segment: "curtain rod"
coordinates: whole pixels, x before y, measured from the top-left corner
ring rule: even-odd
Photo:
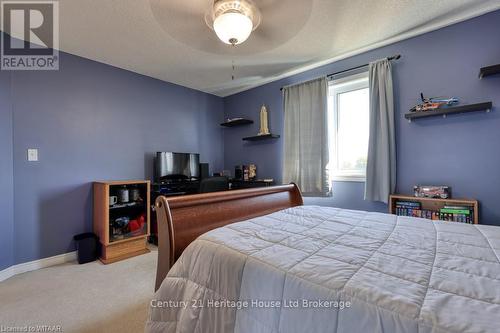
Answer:
[[[352,68],[329,74],[328,73],[327,77],[331,77],[337,75],[347,72],[362,68],[367,66],[370,64],[366,64],[358,66]],[[401,58],[401,55],[399,54],[389,57],[385,58],[390,61],[395,60],[397,60]],[[279,89],[282,91],[283,89],[283,87]]]

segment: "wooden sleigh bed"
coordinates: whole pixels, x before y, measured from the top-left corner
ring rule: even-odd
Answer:
[[[161,196],[156,199],[156,209],[158,221],[158,258],[155,291],[159,288],[167,273],[186,247],[199,236],[206,232],[229,224],[272,213],[287,208],[303,205],[302,195],[298,187],[294,184],[269,187],[227,191],[168,198]]]
[[[498,332],[500,321],[500,227],[428,220],[419,218],[337,208],[304,205],[300,191],[294,184],[275,187],[230,191],[171,198],[160,197],[156,202],[159,221],[159,250],[155,300],[161,303],[187,304],[191,306],[151,306],[146,331],[154,333],[167,332],[222,333],[257,332],[398,332],[433,333],[468,332]],[[276,308],[265,307],[266,301],[276,301]],[[289,301],[298,302],[299,306],[281,306]],[[237,308],[230,304],[251,304]]]

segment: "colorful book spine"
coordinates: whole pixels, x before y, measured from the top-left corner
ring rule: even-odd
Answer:
[[[473,223],[473,211],[470,207],[462,206],[446,206],[440,210],[440,219],[446,221],[458,222],[463,223]]]
[[[421,205],[419,202],[407,201],[397,201],[396,204],[396,214],[400,216],[404,216],[421,217]]]

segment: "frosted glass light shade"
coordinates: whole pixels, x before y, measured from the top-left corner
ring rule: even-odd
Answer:
[[[223,14],[219,16],[214,20],[213,27],[217,35],[220,40],[227,44],[232,44],[237,45],[242,43],[247,40],[252,32],[253,28],[253,24],[251,19],[247,16],[243,14],[234,12],[229,12]]]

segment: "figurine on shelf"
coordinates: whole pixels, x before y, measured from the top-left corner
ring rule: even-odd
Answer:
[[[270,133],[268,126],[268,112],[265,105],[264,104],[261,108],[260,115],[260,130],[258,134],[259,136],[264,135],[269,135]]]
[[[255,180],[257,175],[257,168],[255,164],[249,164],[248,167],[248,176],[249,180]]]

